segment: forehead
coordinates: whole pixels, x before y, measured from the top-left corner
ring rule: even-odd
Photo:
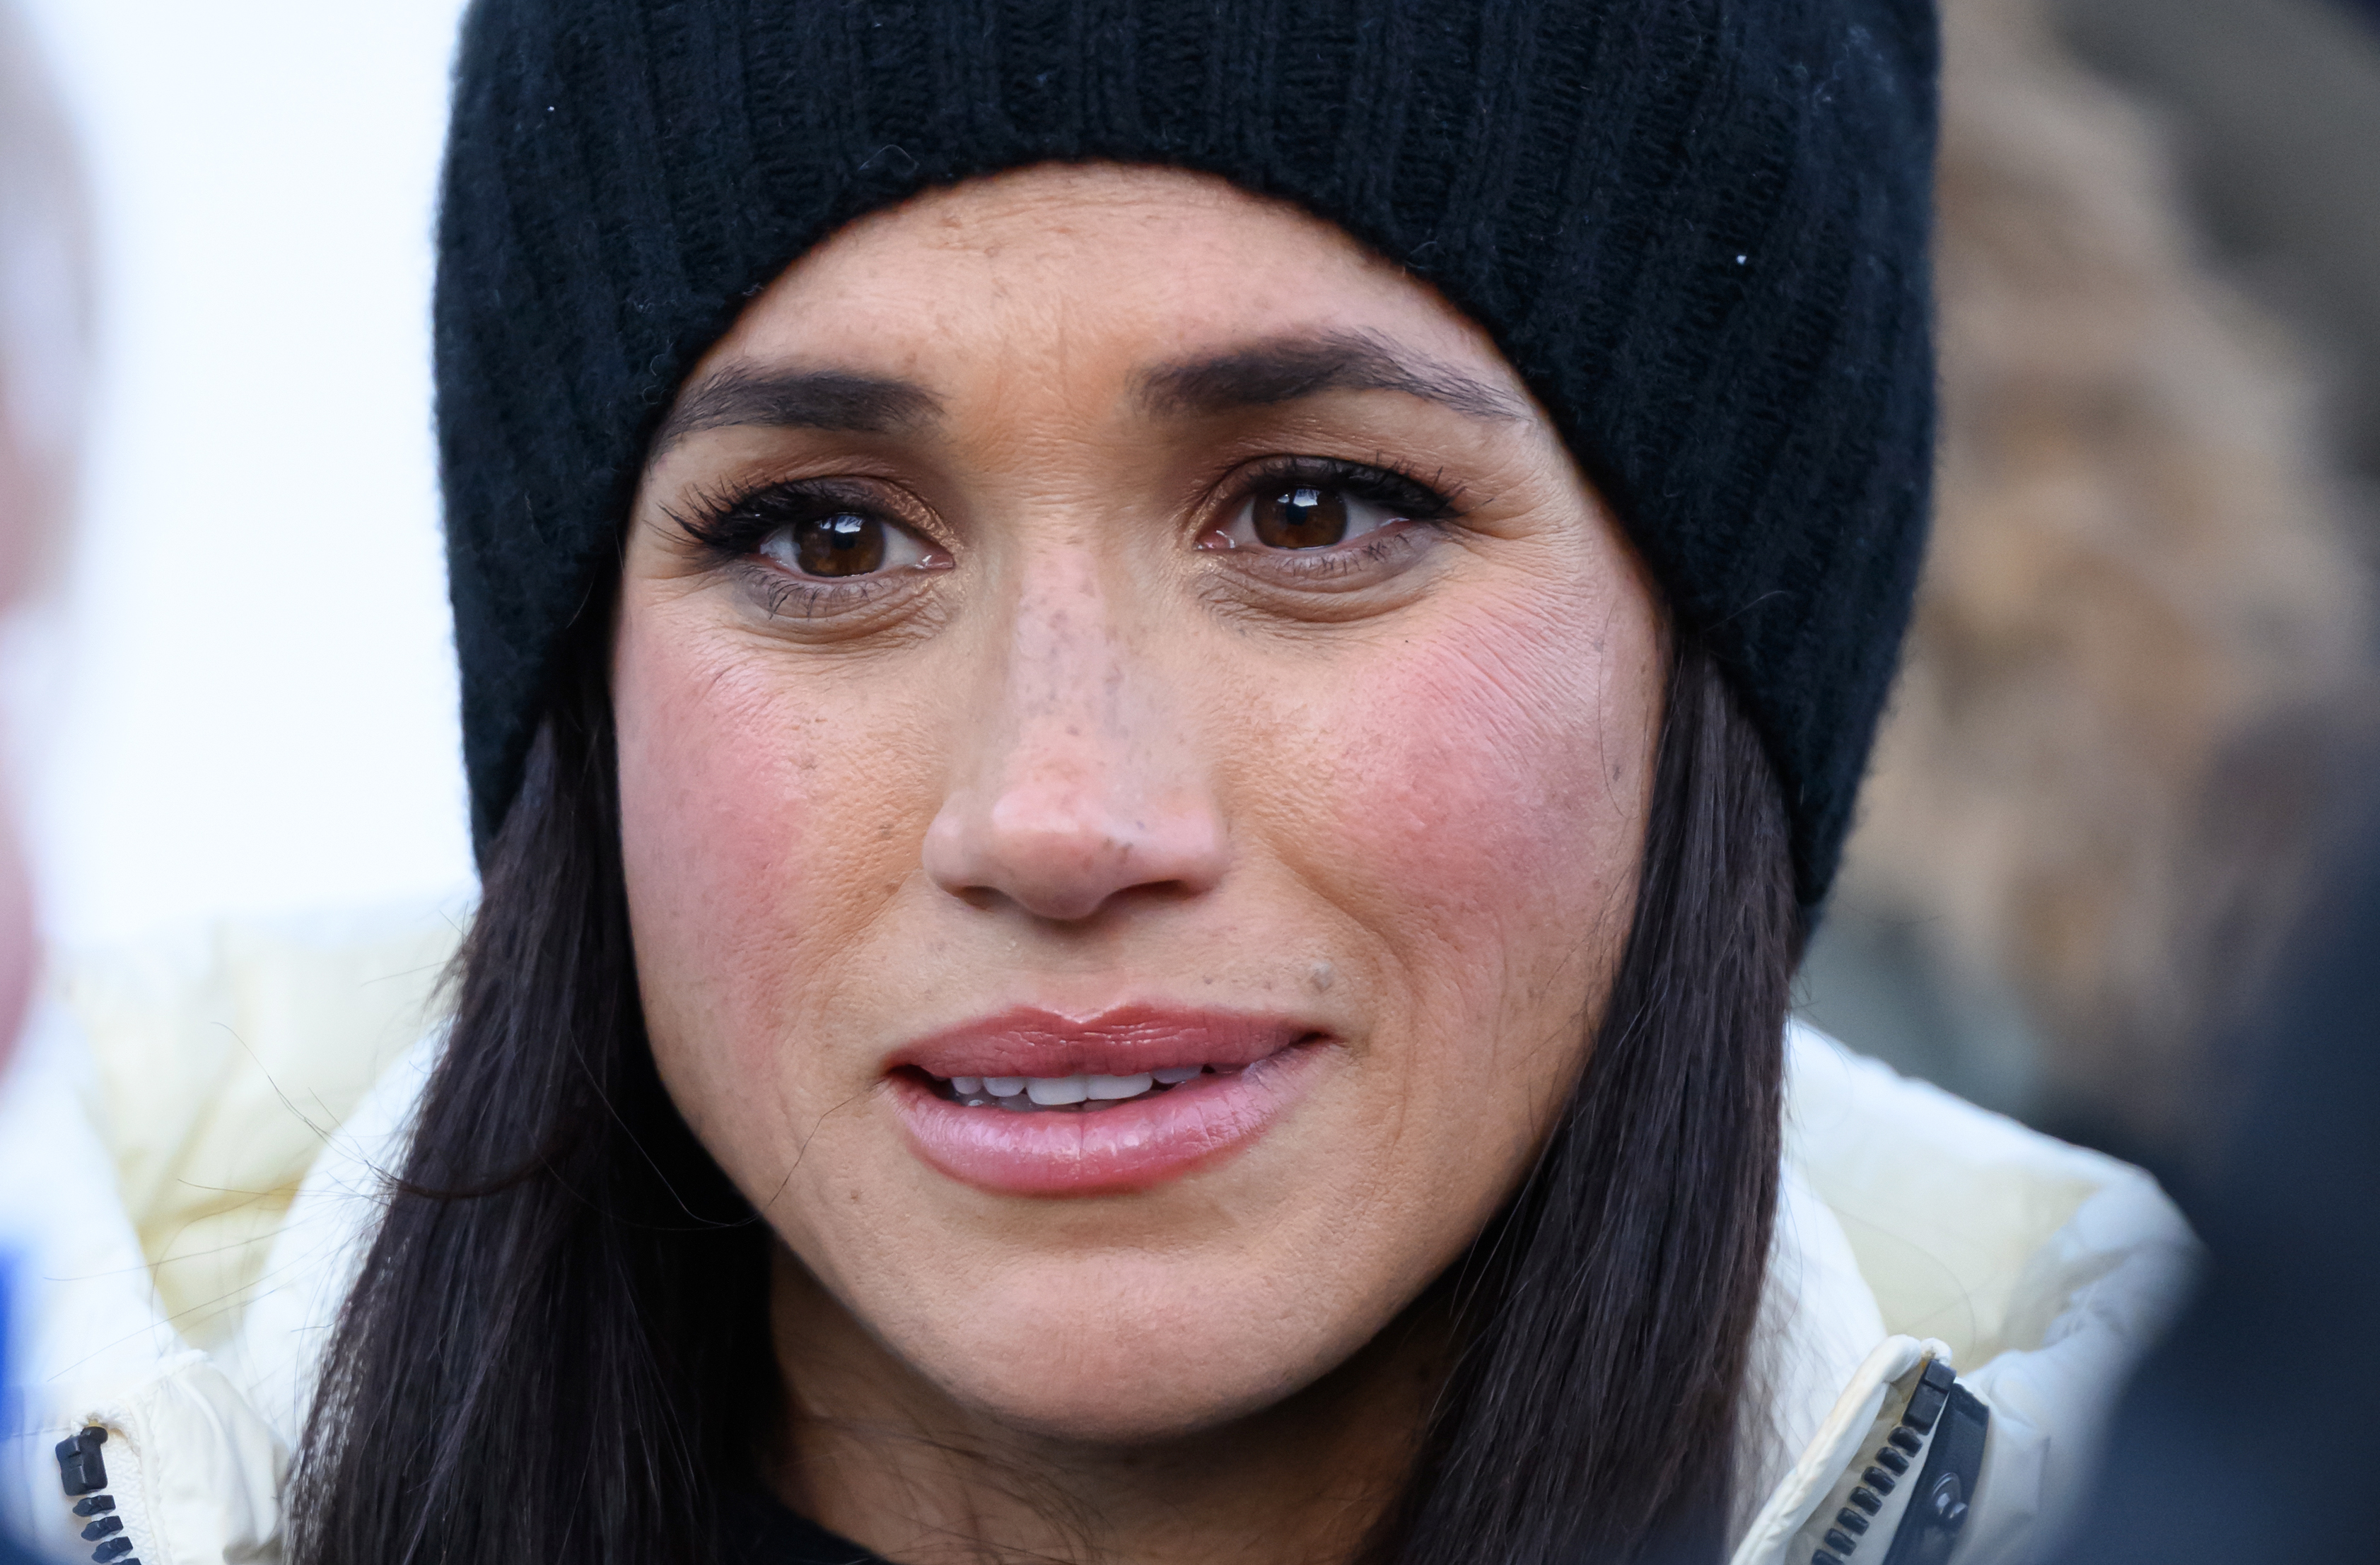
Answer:
[[[855,222],[799,259],[764,292],[706,360],[705,369],[731,360],[763,363],[831,358],[900,376],[946,382],[953,369],[998,367],[1075,379],[1172,359],[1241,341],[1294,333],[1387,334],[1409,348],[1512,378],[1492,341],[1426,285],[1372,254],[1334,224],[1207,176],[1170,169],[1096,164],[1033,166],[934,191]]]

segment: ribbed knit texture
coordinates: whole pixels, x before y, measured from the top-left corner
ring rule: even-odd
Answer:
[[[1937,43],[1925,0],[478,0],[465,24],[444,185],[435,312],[439,433],[475,833],[483,849],[505,813],[573,621],[603,593],[649,435],[686,372],[756,292],[842,222],[929,187],[1046,159],[1110,159],[1196,168],[1302,204],[1435,285],[1492,334],[1619,514],[1683,623],[1707,637],[1768,743],[1788,793],[1802,898],[1815,903],[1830,880],[1907,615],[1925,534],[1934,411],[1925,255]]]

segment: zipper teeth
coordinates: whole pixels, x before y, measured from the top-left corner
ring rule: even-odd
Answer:
[[[107,1439],[107,1430],[93,1424],[55,1446],[62,1486],[74,1516],[89,1519],[79,1531],[83,1541],[96,1544],[90,1556],[95,1565],[140,1565],[114,1496],[107,1492],[108,1479],[100,1449]]]
[[[1947,1389],[1957,1381],[1955,1373],[1949,1373],[1937,1391],[1932,1419],[1919,1426],[1915,1406],[1929,1388],[1924,1378],[1886,1440],[1867,1460],[1860,1483],[1846,1496],[1846,1501],[1822,1535],[1822,1547],[1812,1556],[1809,1565],[1846,1565],[1864,1543],[1872,1541],[1888,1552],[1898,1538],[1900,1524],[1913,1513],[1905,1509],[1890,1533],[1869,1534],[1885,1498],[1903,1483],[1916,1483],[1940,1421],[1947,1416]]]
[[[1813,1565],[1825,1560],[1844,1561],[1867,1539],[1873,1512],[1881,1508],[1878,1488],[1887,1495],[1907,1475],[1913,1482],[1912,1468],[1925,1447],[1926,1437],[1919,1434],[1907,1447],[1894,1441],[1882,1446],[1870,1457],[1863,1483],[1853,1489],[1824,1538],[1826,1548],[1813,1558]],[[1876,1541],[1889,1545],[1892,1536],[1879,1534]],[[1895,1462],[1900,1463],[1901,1473],[1889,1471]],[[1892,1434],[1903,1433],[1898,1426]]]

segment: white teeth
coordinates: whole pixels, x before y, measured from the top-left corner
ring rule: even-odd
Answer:
[[[1027,1110],[1038,1107],[1067,1107],[1088,1102],[1122,1101],[1140,1097],[1160,1086],[1172,1086],[1199,1078],[1209,1067],[1190,1064],[1124,1075],[1080,1074],[1061,1077],[954,1076],[948,1079],[953,1097],[961,1102],[980,1106],[990,1100],[1011,1110]]]
[[[1034,1103],[1044,1106],[1062,1106],[1085,1101],[1089,1096],[1089,1077],[1080,1074],[1059,1078],[1027,1078],[1025,1090]]]

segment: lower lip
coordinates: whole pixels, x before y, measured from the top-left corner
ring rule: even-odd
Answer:
[[[941,1097],[923,1082],[906,1075],[892,1077],[895,1105],[913,1145],[927,1164],[954,1180],[996,1194],[1045,1196],[1123,1193],[1163,1183],[1231,1157],[1258,1139],[1300,1095],[1320,1051],[1310,1044],[1286,1048],[1237,1072],[1207,1075],[1160,1093],[1084,1112],[1019,1112],[994,1107],[965,1107]]]

